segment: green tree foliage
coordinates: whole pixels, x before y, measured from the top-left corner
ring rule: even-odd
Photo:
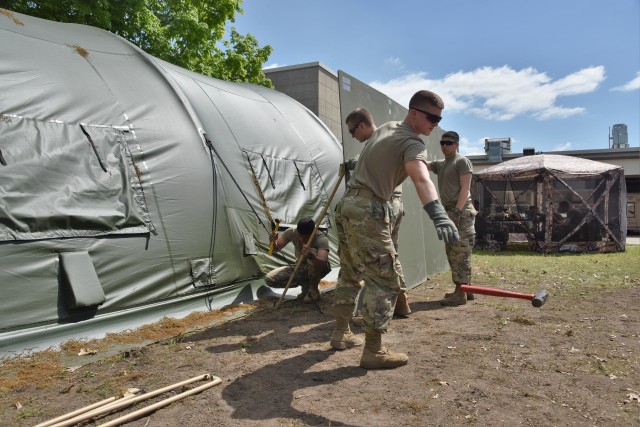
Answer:
[[[84,24],[104,29],[127,39],[149,54],[198,73],[234,82],[246,82],[273,87],[262,71],[262,67],[272,52],[272,46],[260,47],[254,36],[240,34],[232,26],[226,38],[227,22],[235,22],[235,13],[243,13],[241,0],[0,0],[0,8],[55,21]]]

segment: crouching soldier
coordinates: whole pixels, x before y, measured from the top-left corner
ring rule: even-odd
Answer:
[[[329,242],[325,233],[319,230],[315,234],[313,242],[307,244],[315,227],[314,221],[310,218],[302,218],[298,223],[296,228],[289,228],[279,236],[277,232],[271,236],[275,243],[273,253],[277,252],[290,242],[294,244],[296,260],[305,256],[305,261],[301,262],[295,277],[292,281],[290,287],[301,286],[302,291],[297,298],[308,302],[320,300],[319,284],[321,279],[327,275],[331,270],[329,262]],[[274,288],[285,288],[294,270],[294,266],[288,265],[273,270],[266,275],[265,280],[267,286]]]

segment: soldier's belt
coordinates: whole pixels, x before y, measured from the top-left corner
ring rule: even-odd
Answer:
[[[346,191],[345,195],[350,196],[356,196],[364,198],[378,201],[382,203],[386,203],[386,201],[377,196],[370,190],[362,188],[354,189],[355,188],[350,188]]]

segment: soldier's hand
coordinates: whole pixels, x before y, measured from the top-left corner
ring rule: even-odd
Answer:
[[[454,243],[460,239],[459,234],[456,226],[452,220],[450,219],[441,203],[437,200],[427,203],[423,208],[427,213],[433,222],[437,232],[438,238],[448,244]]]

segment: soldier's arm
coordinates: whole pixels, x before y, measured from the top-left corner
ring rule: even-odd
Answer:
[[[461,210],[465,205],[470,195],[470,191],[472,179],[472,173],[468,172],[460,176],[460,185],[461,187],[457,202],[456,203],[456,207]]]

